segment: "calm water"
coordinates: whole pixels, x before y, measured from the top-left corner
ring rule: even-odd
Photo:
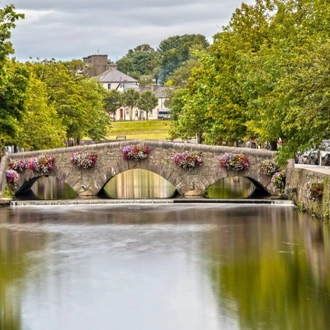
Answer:
[[[0,209],[0,330],[11,330],[179,330],[260,329],[293,330],[330,329],[330,234],[329,227],[289,206],[221,204],[168,204],[135,205],[80,206],[37,206]]]

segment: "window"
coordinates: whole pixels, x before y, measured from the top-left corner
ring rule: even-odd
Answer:
[[[107,88],[109,91],[111,88],[111,83],[108,83]]]

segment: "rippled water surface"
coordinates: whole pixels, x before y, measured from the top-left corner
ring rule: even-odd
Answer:
[[[0,329],[11,330],[133,330],[140,330],[287,329],[330,329],[330,275],[329,226],[298,212],[293,206],[220,204],[165,204],[137,205],[42,206],[7,208],[0,209]]]

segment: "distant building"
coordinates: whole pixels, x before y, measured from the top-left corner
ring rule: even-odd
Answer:
[[[99,80],[99,81],[106,90],[112,90],[114,89],[123,92],[128,89],[132,88],[140,92],[147,90],[151,90],[158,98],[158,105],[153,110],[149,112],[148,117],[150,119],[158,119],[159,111],[165,111],[165,105],[164,105],[166,98],[165,87],[162,85],[141,85],[140,87],[138,80],[118,70],[116,64],[108,64],[108,55],[91,55],[82,59],[89,66],[86,72],[90,77],[94,77]],[[130,120],[129,109],[121,106],[111,118],[113,120]],[[144,112],[136,108],[133,111],[133,120],[141,120],[145,118]]]

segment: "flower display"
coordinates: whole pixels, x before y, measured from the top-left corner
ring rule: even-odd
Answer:
[[[97,160],[98,155],[94,152],[76,152],[71,155],[71,164],[78,167],[85,168],[85,169],[90,168],[94,166]]]
[[[13,184],[17,183],[18,182],[20,177],[19,172],[18,174],[15,170],[11,169],[6,171],[6,178],[8,183]]]
[[[220,168],[221,167],[226,167],[227,170],[234,170],[238,171],[247,169],[250,165],[247,157],[242,154],[224,153],[226,154],[221,155],[219,159]]]
[[[147,158],[150,151],[150,148],[146,145],[135,145],[131,146],[125,146],[122,151],[123,159],[126,160],[132,160],[139,161],[144,159]]]
[[[181,153],[176,153],[173,158],[174,163],[178,166],[184,169],[190,169],[194,168],[203,164],[203,160],[200,152],[190,152],[186,151]]]
[[[33,171],[46,173],[53,169],[54,167],[55,160],[54,156],[48,155],[40,155],[42,156],[30,158],[28,162],[28,168]]]
[[[279,168],[277,164],[271,160],[264,160],[260,162],[259,167],[259,174],[262,175],[272,176],[275,173],[279,171]]]
[[[284,189],[285,185],[285,178],[286,176],[284,172],[280,171],[273,174],[271,179],[271,183],[274,187],[277,190],[282,191]]]
[[[323,181],[322,181],[318,179],[314,179],[314,180],[307,181],[305,185],[306,197],[311,201],[316,201],[322,198],[323,195],[324,185]]]
[[[14,159],[9,159],[9,163],[8,166],[10,170],[13,170],[17,172],[24,172],[22,171],[28,168],[28,164],[27,160],[23,159],[13,160]]]

